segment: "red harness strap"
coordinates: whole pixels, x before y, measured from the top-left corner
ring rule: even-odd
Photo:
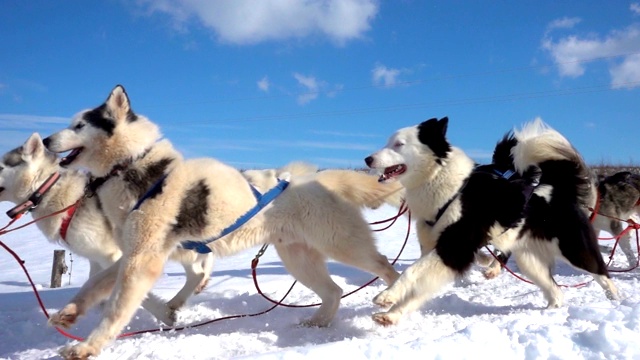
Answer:
[[[65,216],[62,221],[59,233],[63,241],[66,241],[66,237],[69,225],[76,211],[78,206],[78,202],[75,203],[75,204],[67,209]]]

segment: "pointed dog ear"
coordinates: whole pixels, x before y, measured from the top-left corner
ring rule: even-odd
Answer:
[[[44,145],[41,136],[37,133],[33,133],[26,141],[23,145],[22,150],[23,148],[23,154],[27,156],[31,156],[36,155],[44,151]]]
[[[107,110],[111,113],[113,117],[116,122],[127,120],[131,121],[135,119],[135,114],[134,116],[131,109],[130,102],[129,98],[123,86],[118,84],[111,92],[105,103]]]
[[[441,131],[443,135],[447,135],[446,134],[448,127],[448,117],[445,116],[438,121],[438,123],[440,126]]]

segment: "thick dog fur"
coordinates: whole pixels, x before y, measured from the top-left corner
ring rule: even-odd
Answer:
[[[71,220],[64,241],[60,236],[60,229],[65,213],[39,220],[36,224],[48,240],[64,245],[76,254],[89,260],[90,264],[90,277],[110,267],[121,257],[123,245],[116,240],[113,226],[105,215],[102,204],[97,196],[84,197],[86,188],[90,180],[89,176],[84,172],[60,168],[57,156],[46,149],[39,134],[33,134],[23,145],[4,154],[0,166],[0,201],[8,201],[18,204],[26,201],[41,184],[54,172],[60,172],[60,178],[43,196],[41,202],[32,212],[35,218],[50,214],[63,209],[83,198]],[[172,259],[181,262],[185,270],[187,280],[184,287],[167,303],[152,294],[142,305],[160,320],[171,325],[175,320],[174,310],[182,306],[191,294],[200,292],[208,282],[213,264],[213,255],[198,255],[190,251],[181,250],[172,255]]]
[[[385,203],[400,208],[404,199],[404,189],[401,184],[397,183],[383,185],[378,182],[377,176],[354,170],[338,169],[329,169],[318,172],[317,166],[303,162],[296,161],[288,164],[278,169],[246,170],[241,173],[249,182],[263,192],[275,186],[280,178],[289,177],[298,178],[302,176],[312,177],[329,190],[346,201],[358,207],[364,207],[375,209]],[[364,191],[357,191],[356,187],[362,187]]]
[[[539,121],[528,123],[513,136],[507,136],[497,145],[492,165],[474,168],[474,162],[459,149],[450,145],[446,138],[448,118],[428,120],[416,126],[399,130],[389,140],[385,147],[365,159],[366,165],[384,172],[380,179],[384,182],[397,180],[406,187],[408,205],[417,222],[419,239],[424,255],[413,264],[387,289],[374,297],[374,303],[391,309],[372,317],[378,324],[389,325],[397,323],[404,314],[414,311],[468,269],[479,249],[486,244],[491,244],[502,252],[512,252],[519,267],[543,292],[549,307],[559,307],[562,303],[562,293],[550,274],[556,258],[562,258],[574,266],[590,273],[603,288],[607,297],[612,300],[618,298],[617,290],[609,278],[606,267],[598,248],[594,230],[589,223],[585,209],[595,198],[595,191],[588,177],[588,169],[578,153],[564,137]],[[517,171],[515,182],[495,174],[505,172],[510,168]]]
[[[45,139],[45,144],[54,152],[73,151],[63,163],[89,169],[94,176],[113,174],[97,191],[108,218],[114,223],[125,245],[121,260],[86,284],[68,305],[51,317],[50,324],[69,326],[86,309],[110,294],[101,322],[83,342],[64,348],[61,353],[66,359],[84,359],[96,354],[122,330],[159,276],[169,254],[184,240],[206,240],[217,236],[257,203],[248,182],[239,171],[212,158],[183,160],[168,140],[160,140],[160,130],[150,120],[133,112],[127,95],[121,86],[116,86],[101,107],[79,113],[68,128]],[[215,256],[226,256],[266,242],[273,244],[289,272],[300,282],[318,294],[323,303],[306,324],[326,327],[336,315],[342,290],[329,276],[325,262],[329,257],[380,276],[388,285],[400,276],[384,256],[377,251],[372,234],[359,209],[333,193],[312,177],[293,178],[287,189],[268,206],[237,230],[209,244]],[[150,188],[154,189],[138,207],[133,206]],[[353,191],[367,191],[359,184],[355,184]]]
[[[615,219],[625,220],[631,218],[631,216],[640,214],[640,175],[627,172],[620,172],[601,179],[598,183],[598,194],[600,198],[600,203],[598,211],[592,224],[597,231],[603,230],[615,236],[619,235],[624,229],[621,222]],[[632,238],[628,231],[619,239],[619,245],[625,256],[629,266],[635,265],[637,259],[637,254],[635,254],[631,246]]]
[[[592,223],[597,235],[601,230],[617,236],[624,230],[623,223],[617,219],[627,220],[634,214],[640,214],[640,175],[624,171],[608,176],[599,178],[594,176],[594,186],[597,187],[600,204],[596,214],[594,214]],[[620,238],[618,243],[626,258],[628,266],[633,266],[637,261],[637,255],[632,248],[632,239],[631,235],[628,231]],[[509,258],[510,254],[506,253],[502,253],[499,261],[493,260],[484,274],[486,278],[493,278],[499,275],[502,269],[501,263],[504,264]],[[601,246],[601,251],[609,251],[609,248]],[[595,204],[590,204],[590,208],[595,208]]]
[[[76,202],[83,197],[85,188],[89,181],[88,175],[79,171],[61,169],[58,165],[59,160],[55,154],[46,150],[39,135],[35,132],[23,145],[4,154],[0,163],[0,200],[20,204],[27,200],[48,177],[56,172],[60,172],[60,178],[43,196],[39,205],[32,210],[33,217],[37,218],[54,213]],[[61,239],[60,230],[63,220],[68,215],[64,213],[42,219],[35,224],[49,241],[63,245],[76,254],[90,261],[90,277],[110,266],[120,258],[121,252],[112,234],[110,225],[102,212],[97,197],[87,197],[80,203],[67,230],[66,239]]]

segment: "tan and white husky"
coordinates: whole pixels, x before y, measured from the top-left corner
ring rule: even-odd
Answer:
[[[116,235],[125,245],[121,260],[86,284],[72,301],[50,319],[53,325],[68,326],[96,302],[110,295],[101,321],[84,342],[66,347],[61,353],[66,359],[85,359],[100,352],[126,325],[161,273],[168,255],[187,240],[205,241],[222,235],[223,231],[256,205],[258,201],[249,183],[238,170],[211,158],[184,160],[167,139],[161,141],[159,128],[145,117],[134,113],[124,87],[116,86],[102,106],[79,113],[67,128],[45,139],[45,144],[50,150],[58,153],[72,151],[60,164],[87,168],[95,176],[111,176],[96,192],[107,217],[115,225]],[[311,176],[295,177],[283,193],[237,230],[208,244],[215,256],[224,256],[265,243],[273,244],[287,269],[297,280],[318,294],[323,303],[306,323],[315,326],[328,326],[338,310],[342,290],[330,277],[325,262],[330,258],[378,275],[388,284],[400,276],[375,246],[373,236],[359,209]],[[354,184],[353,191],[367,191],[366,185]]]
[[[85,196],[85,191],[90,180],[85,172],[60,168],[58,156],[46,149],[40,136],[34,132],[23,145],[4,154],[0,163],[0,201],[9,201],[19,205],[25,201],[53,174],[57,172],[61,175],[50,189],[42,195],[40,202],[32,211],[33,217],[38,218],[62,210],[81,199],[73,215],[66,212],[40,220],[35,223],[49,241],[60,243],[76,254],[90,261],[90,278],[113,265],[122,255],[122,246],[116,241],[111,223],[105,215],[101,200],[96,196]],[[180,262],[184,267],[187,280],[184,286],[168,303],[151,294],[142,305],[159,320],[170,325],[175,321],[174,310],[182,306],[189,296],[194,292],[200,292],[208,281],[213,263],[213,255],[199,255],[189,251],[181,250],[171,255],[172,259]]]

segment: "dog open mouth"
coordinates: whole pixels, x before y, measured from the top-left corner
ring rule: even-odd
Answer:
[[[70,165],[84,149],[83,147],[79,147],[79,148],[72,149],[71,152],[60,160],[59,165],[63,167]]]
[[[385,168],[383,174],[379,177],[378,181],[381,182],[385,182],[398,176],[404,173],[407,169],[406,165],[404,164],[398,164],[400,165],[396,165]]]

